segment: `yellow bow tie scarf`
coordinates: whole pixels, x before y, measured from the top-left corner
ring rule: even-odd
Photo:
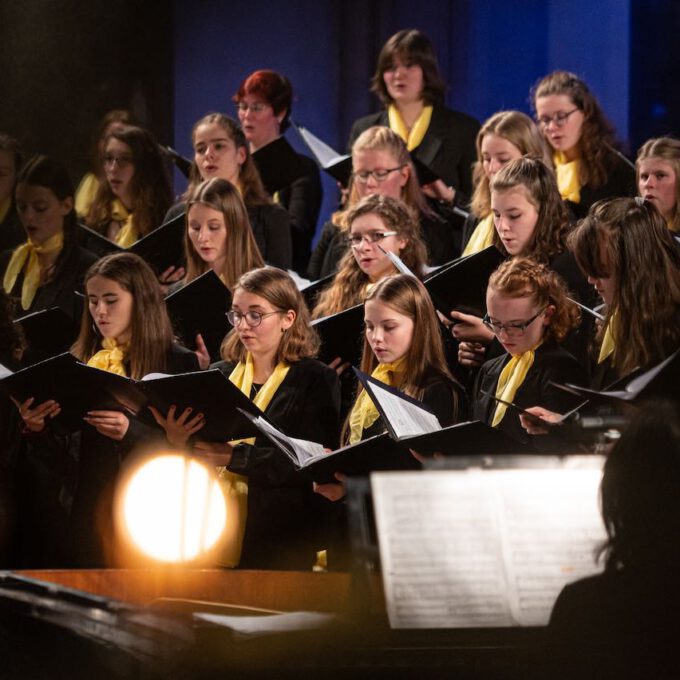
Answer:
[[[115,239],[116,244],[124,248],[129,248],[137,241],[139,237],[133,217],[133,213],[127,210],[120,200],[116,199],[111,203],[111,220],[121,223],[122,226]]]
[[[507,402],[513,402],[517,391],[521,386],[534,362],[535,351],[539,345],[519,355],[511,357],[510,361],[503,369],[499,378],[495,394],[497,398],[502,399]],[[496,408],[492,422],[492,427],[497,427],[505,416],[507,406],[498,402]]]
[[[16,248],[12,255],[6,270],[3,281],[3,286],[6,293],[10,294],[21,271],[25,269],[21,294],[21,305],[24,310],[28,310],[32,303],[40,283],[41,273],[38,255],[60,251],[63,247],[63,232],[59,232],[39,245],[34,245],[30,240]]]
[[[556,171],[556,178],[560,194],[563,200],[568,200],[574,203],[580,203],[580,190],[581,186],[580,173],[580,158],[573,161],[568,161],[562,152],[556,152],[553,157]]]
[[[227,515],[229,519],[226,538],[219,559],[220,565],[226,567],[234,567],[238,565],[240,559],[247,515],[248,482],[247,477],[230,472],[226,467],[218,468],[221,483],[227,504]],[[252,400],[259,409],[264,412],[288,373],[290,366],[280,362]],[[253,383],[254,367],[252,356],[248,352],[245,362],[239,362],[230,375],[229,380],[244,394],[250,398]],[[247,439],[242,442],[252,444],[255,439]],[[229,442],[234,445],[240,442]]]
[[[475,228],[463,252],[463,256],[471,255],[480,252],[493,244],[493,236],[495,231],[494,218],[493,213],[491,213],[479,222]]]
[[[406,144],[408,151],[412,151],[420,145],[430,125],[433,110],[433,106],[425,106],[420,114],[409,131],[399,111],[396,106],[392,104],[388,109],[388,119],[390,129],[401,137]]]
[[[119,345],[114,339],[106,338],[102,342],[102,349],[96,353],[88,360],[87,365],[93,367],[127,377],[127,373],[125,368],[124,363],[129,351],[130,343],[128,342]]]
[[[367,391],[363,390],[357,399],[352,409],[349,420],[350,430],[349,444],[354,444],[360,441],[364,430],[369,428],[379,417],[379,413]],[[403,364],[404,360],[400,358],[397,362],[384,364],[381,363],[373,370],[372,377],[392,387],[397,387],[400,379],[396,378],[403,372]]]
[[[614,354],[615,350],[614,332],[616,325],[616,313],[614,312],[611,316],[609,321],[606,326],[598,358],[598,364],[602,363],[608,357]]]

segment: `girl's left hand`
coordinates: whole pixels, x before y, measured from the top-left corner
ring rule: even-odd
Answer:
[[[225,442],[206,442],[198,440],[194,444],[194,453],[207,463],[216,466],[227,466],[231,463],[233,451],[233,447],[229,444]]]
[[[127,432],[129,427],[129,420],[127,416],[120,412],[116,411],[105,411],[89,411],[84,419],[87,423],[93,426],[99,433],[116,441],[121,441]]]
[[[454,188],[446,185],[441,179],[438,179],[433,182],[422,186],[422,190],[424,194],[434,199],[444,201],[452,204],[455,200],[456,192]]]
[[[313,482],[313,491],[323,496],[329,500],[335,502],[345,497],[346,491],[345,485],[346,475],[336,472],[334,475],[338,482],[320,483]]]
[[[195,353],[197,357],[199,365],[201,370],[205,370],[209,367],[210,363],[210,356],[206,346],[202,338],[201,334],[197,334],[196,339],[196,349]]]
[[[475,342],[487,345],[492,342],[494,335],[484,324],[482,319],[474,315],[466,314],[456,311],[452,311],[450,315],[457,322],[451,327],[451,331],[454,338],[459,341]]]
[[[192,408],[186,408],[180,415],[176,417],[176,405],[171,405],[165,418],[153,405],[148,407],[157,423],[165,430],[168,442],[173,446],[181,449],[185,447],[187,442],[190,437],[204,427],[205,423],[203,414],[199,413],[191,418]]]

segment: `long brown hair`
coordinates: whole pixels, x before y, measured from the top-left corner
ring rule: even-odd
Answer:
[[[570,227],[566,208],[561,198],[553,172],[541,160],[525,157],[510,162],[501,168],[494,177],[490,186],[491,191],[499,192],[522,186],[526,189],[528,200],[538,211],[538,219],[527,251],[523,255],[547,263],[554,257],[565,250],[565,239]],[[502,253],[506,252],[498,233],[494,229],[493,240],[494,244]]]
[[[348,232],[355,220],[362,215],[375,214],[380,218],[388,230],[397,232],[399,237],[406,239],[406,244],[399,256],[414,274],[420,277],[424,276],[424,268],[427,261],[427,252],[421,237],[419,224],[412,210],[401,201],[382,195],[369,195],[357,203],[347,214]],[[318,302],[313,311],[313,317],[318,318],[339,312],[362,302],[365,289],[370,279],[360,268],[352,251],[349,248],[340,261],[338,271],[331,285],[320,294]]]
[[[118,253],[104,257],[93,264],[86,273],[84,281],[86,292],[88,281],[97,275],[114,281],[133,296],[133,303],[129,357],[130,365],[130,378],[139,379],[150,372],[164,372],[167,368],[168,357],[173,341],[172,327],[167,312],[158,280],[149,265],[140,257],[132,253]],[[80,360],[86,362],[100,349],[101,337],[98,333],[86,302],[83,312],[80,333],[70,351]]]
[[[597,100],[585,83],[575,74],[565,71],[554,71],[543,78],[531,89],[531,100],[535,111],[537,98],[553,95],[566,95],[583,114],[584,118],[578,144],[581,158],[580,171],[581,182],[596,188],[604,184],[608,178],[608,170],[605,158],[612,153],[611,149],[616,143],[614,129],[604,114]]]
[[[130,149],[134,166],[134,173],[131,179],[130,188],[134,224],[140,237],[144,236],[162,224],[163,218],[172,201],[172,192],[167,172],[158,145],[149,131],[135,126],[125,126],[119,129],[112,130],[106,138],[105,147],[109,140],[115,139],[127,145]],[[93,202],[85,219],[86,225],[104,234],[112,217],[112,203],[116,198],[107,181],[103,180],[99,185]]]
[[[661,137],[646,141],[638,151],[636,162],[636,172],[638,184],[640,177],[640,162],[652,158],[657,158],[671,165],[675,174],[675,195],[676,201],[674,206],[673,213],[669,226],[670,229],[675,232],[680,232],[680,210],[679,206],[680,198],[680,140],[670,137]]]
[[[544,331],[544,339],[558,343],[561,342],[571,330],[577,326],[580,320],[579,308],[567,299],[568,292],[566,286],[560,276],[545,265],[528,258],[516,257],[502,263],[489,279],[488,290],[492,290],[512,298],[531,297],[536,306],[543,309],[553,305],[554,310]]]
[[[662,360],[680,346],[680,254],[676,243],[660,213],[655,206],[638,198],[617,198],[597,202],[570,236],[569,244],[584,275],[596,278],[615,277],[616,287],[613,300],[607,311],[606,321],[597,338],[601,340],[613,314],[618,316],[613,328],[613,337],[616,349],[614,359],[615,367],[621,376],[639,367],[647,367]]]
[[[491,212],[490,201],[490,184],[489,179],[484,171],[482,155],[482,143],[485,136],[493,134],[506,140],[515,146],[521,154],[543,159],[548,167],[553,167],[546,143],[536,125],[529,116],[520,111],[498,111],[484,123],[477,135],[476,141],[477,159],[473,167],[473,179],[474,191],[470,207],[475,216],[481,219],[487,216]]]
[[[277,351],[276,362],[294,363],[303,358],[316,356],[319,350],[320,342],[317,332],[311,325],[310,315],[303,297],[292,278],[285,271],[272,267],[264,267],[250,271],[241,276],[234,289],[234,293],[239,289],[263,298],[278,310],[285,312],[291,310],[296,313],[292,326],[283,333]],[[226,361],[238,362],[246,360],[247,351],[241,341],[235,328],[225,338],[221,347],[221,356]]]
[[[194,144],[196,130],[200,125],[216,124],[221,127],[229,139],[233,142],[237,149],[244,149],[245,159],[240,168],[238,181],[244,203],[246,207],[269,204],[272,202],[265,189],[254,161],[251,156],[248,143],[241,127],[236,121],[220,113],[210,113],[195,123],[192,129],[192,144]],[[192,194],[198,184],[203,181],[199,170],[195,162],[192,162],[187,190],[183,196],[185,200]]]
[[[229,181],[219,178],[212,178],[197,185],[189,197],[187,203],[186,223],[184,245],[187,266],[185,282],[190,282],[209,269],[209,265],[197,253],[189,236],[189,212],[192,205],[200,204],[222,213],[227,233],[225,264],[222,273],[223,280],[228,288],[232,289],[242,274],[253,269],[265,266],[264,262],[254,238],[246,210],[238,191]]]
[[[398,389],[416,399],[422,399],[428,384],[438,379],[446,381],[460,388],[450,372],[445,357],[443,343],[436,312],[428,292],[420,281],[410,276],[400,274],[384,279],[376,284],[367,295],[364,304],[370,301],[380,302],[413,320],[413,332],[410,345],[404,360],[405,371]],[[360,369],[369,375],[379,363],[365,336],[364,341]],[[459,408],[458,399],[458,389],[452,389],[454,400],[454,420],[457,420]],[[348,433],[347,422],[343,431],[343,441]]]

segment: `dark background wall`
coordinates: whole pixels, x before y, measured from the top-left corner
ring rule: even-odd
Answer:
[[[261,0],[163,0],[153,3],[62,0],[28,0],[22,3],[0,2],[0,129],[22,137],[29,152],[40,151],[62,157],[76,178],[84,171],[92,132],[100,116],[110,108],[131,107],[160,139],[191,155],[190,133],[193,123],[207,112],[217,110],[235,113],[229,99],[244,76],[258,68],[272,68],[287,74],[295,88],[294,118],[343,152],[352,120],[380,106],[367,88],[380,47],[391,34],[404,27],[419,27],[433,39],[449,89],[448,105],[484,119],[500,108],[516,108],[529,112],[528,87],[551,69],[564,68],[576,71],[590,84],[624,141],[632,151],[648,136],[680,131],[680,90],[677,86],[680,46],[675,34],[680,23],[680,2],[667,0],[443,0],[425,3],[408,0],[293,0],[284,4]],[[325,180],[326,196],[322,217],[329,215],[337,199],[332,181]],[[303,148],[293,131],[287,133],[294,145]],[[183,181],[176,177],[176,190],[183,190]]]

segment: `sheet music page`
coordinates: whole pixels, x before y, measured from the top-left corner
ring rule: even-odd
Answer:
[[[13,371],[1,364],[0,365],[0,379],[1,379],[8,376],[13,374]]]
[[[277,440],[297,461],[298,465],[302,466],[308,459],[316,456],[325,455],[324,448],[322,444],[289,437],[266,421],[261,417],[257,417],[253,421],[262,431]]]
[[[605,536],[598,508],[598,489],[602,469],[475,470],[380,473],[371,476],[388,615],[392,628],[438,628],[546,625],[557,594],[566,583],[599,571],[593,555]]]
[[[442,429],[437,417],[433,414],[397,396],[373,383],[370,383],[372,393],[374,394],[399,439],[406,437],[424,434]]]

